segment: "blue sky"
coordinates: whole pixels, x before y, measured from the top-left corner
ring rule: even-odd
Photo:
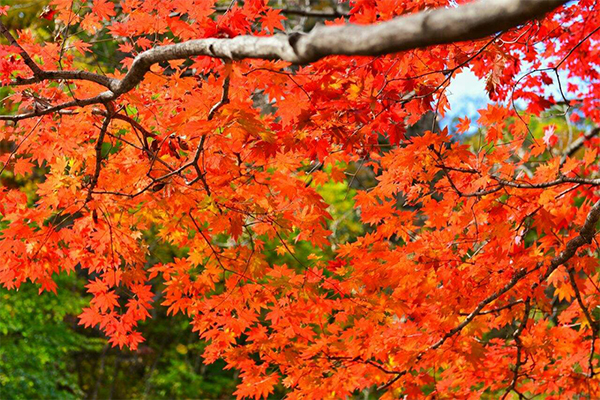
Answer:
[[[485,82],[476,77],[470,70],[465,70],[456,76],[451,82],[447,89],[447,95],[450,107],[444,118],[440,120],[441,127],[446,127],[451,123],[454,118],[468,116],[474,125],[479,116],[477,110],[485,107],[490,101],[485,90]],[[469,131],[472,133],[476,130],[475,126]]]
[[[448,126],[454,118],[458,117],[462,118],[466,116],[469,117],[473,125],[470,131],[473,134],[476,130],[476,123],[479,116],[478,109],[484,108],[491,102],[487,95],[485,88],[485,81],[478,78],[474,73],[469,70],[464,70],[453,79],[447,89],[447,96],[450,104],[450,108],[444,118],[440,120],[440,125],[444,127]],[[544,89],[545,95],[553,95],[556,100],[562,100],[557,79],[553,73],[548,73],[549,77],[553,80],[552,84],[547,85]],[[567,78],[568,71],[562,69],[559,73],[561,82],[567,98],[571,97],[567,91],[567,81],[579,85],[585,84],[581,79]],[[524,65],[518,77],[528,73],[529,67]],[[526,104],[518,99],[516,102],[518,108],[525,108]]]

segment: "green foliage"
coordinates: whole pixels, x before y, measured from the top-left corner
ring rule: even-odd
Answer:
[[[52,22],[43,18],[39,18],[40,15],[45,6],[49,3],[49,0],[0,0],[0,5],[9,5],[10,7],[7,18],[4,21],[9,28],[16,28],[21,29],[25,27],[32,29],[46,28],[52,24]],[[47,34],[48,38],[50,35],[48,32]],[[41,31],[37,31],[37,33],[41,33]]]
[[[348,186],[348,182],[337,182],[339,183],[328,182],[318,190],[326,203],[331,205],[328,210],[332,217],[329,228],[336,243],[344,243],[353,242],[357,237],[363,233],[363,224],[361,223],[354,207],[354,198],[356,191]]]
[[[360,223],[358,214],[354,206],[355,189],[349,187],[349,182],[328,182],[315,188],[329,206],[327,210],[332,217],[327,223],[327,227],[331,232],[331,240],[332,246],[322,249],[313,246],[307,241],[297,241],[293,247],[287,246],[282,246],[279,240],[270,240],[265,236],[260,238],[265,242],[265,252],[268,262],[280,265],[285,263],[289,266],[304,268],[312,264],[309,255],[316,255],[323,260],[329,260],[334,259],[337,244],[353,242],[363,232],[364,226]],[[299,232],[295,231],[285,237],[287,243],[293,242]]]
[[[8,399],[63,398],[61,399],[79,398],[84,394],[77,383],[77,373],[71,359],[78,353],[98,346],[99,340],[90,338],[76,332],[73,328],[77,322],[74,316],[80,312],[81,307],[87,300],[81,294],[82,284],[74,275],[70,276],[63,275],[57,278],[57,282],[64,288],[58,294],[44,293],[39,297],[37,288],[30,284],[21,286],[19,296],[9,296],[7,289],[0,289],[0,398]]]
[[[89,299],[84,287],[87,277],[63,274],[56,279],[61,289],[57,295],[46,292],[38,296],[38,288],[31,284],[22,284],[19,296],[9,296],[7,289],[0,289],[0,399],[29,399],[52,398],[66,399],[87,398],[127,398],[170,399],[175,398],[206,399],[228,397],[235,389],[237,378],[232,371],[225,370],[222,360],[206,367],[201,361],[205,345],[191,329],[188,318],[181,315],[167,317],[165,308],[160,306],[161,298],[157,298],[151,319],[143,324],[146,339],[137,352],[110,348],[98,331],[79,329],[76,317]],[[355,191],[345,183],[327,183],[316,188],[330,206],[328,210],[332,217],[328,224],[336,243],[351,241],[361,233],[363,228],[353,207]],[[149,244],[149,263],[168,262],[184,255],[182,251],[158,239],[159,227],[154,227],[144,233],[144,241]],[[292,250],[294,254],[277,255],[275,241],[265,244],[271,250],[272,259],[280,263],[285,259],[291,265],[298,265],[298,260],[308,263],[307,256],[316,250],[307,242],[298,242]],[[321,256],[331,258],[331,248]],[[153,289],[160,296],[160,286]],[[18,182],[22,186],[30,183]]]
[[[233,393],[236,382],[232,371],[224,371],[222,361],[209,366],[201,364],[204,345],[192,330],[185,316],[167,317],[164,307],[157,306],[153,313],[153,318],[146,323],[143,329],[148,332],[147,339],[137,352],[110,348],[99,332],[78,328],[76,317],[89,299],[85,292],[84,277],[63,274],[55,279],[62,289],[56,294],[45,292],[38,296],[38,288],[31,284],[23,284],[19,290],[19,296],[9,296],[8,290],[0,288],[0,399],[133,398],[163,399],[180,398],[221,398]],[[168,245],[154,241],[153,248],[160,259],[172,259],[173,254]],[[151,232],[147,232],[149,240],[155,237]]]

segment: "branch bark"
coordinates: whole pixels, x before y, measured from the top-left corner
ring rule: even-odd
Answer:
[[[564,4],[567,0],[479,0],[453,8],[439,8],[396,18],[382,23],[367,25],[318,26],[307,34],[293,33],[289,35],[281,34],[270,36],[239,36],[227,39],[211,38],[192,40],[176,44],[157,47],[139,54],[122,80],[107,78],[98,74],[79,71],[42,71],[24,50],[20,53],[34,74],[34,78],[28,78],[25,82],[35,82],[47,79],[80,79],[93,81],[110,89],[101,95],[102,100],[94,99],[91,103],[112,100],[131,90],[140,83],[153,64],[196,56],[207,56],[225,59],[263,59],[282,60],[298,64],[308,64],[330,55],[350,55],[375,56],[460,41],[478,39],[517,26],[547,13]],[[16,42],[4,25],[0,23],[0,31],[12,42]]]
[[[306,10],[290,8],[281,8],[283,9],[278,9],[282,14],[287,15],[292,15],[304,17],[321,18],[326,19],[331,18],[346,17],[350,16],[348,14],[339,9],[328,10]],[[226,12],[231,8],[227,7],[216,7],[214,11],[221,12]]]
[[[100,132],[96,140],[95,151],[96,155],[96,159],[94,173],[90,180],[87,197],[86,196],[85,204],[92,200],[93,196],[93,192],[98,182],[102,165],[102,147],[104,140],[106,134],[111,121],[111,116],[112,112],[107,106],[107,114],[101,127]]]
[[[479,0],[468,4],[454,8],[441,8],[396,18],[392,20],[372,25],[362,25],[318,26],[308,34],[275,35],[267,37],[241,36],[229,39],[218,39],[214,38],[193,40],[177,44],[158,47],[142,53],[136,57],[131,68],[122,81],[111,85],[111,90],[117,95],[127,92],[140,82],[152,64],[160,62],[202,55],[226,59],[241,59],[250,58],[282,60],[298,64],[308,64],[330,55],[354,55],[375,56],[435,45],[482,38],[495,33],[524,23],[538,17],[564,4],[568,0],[544,0],[534,1],[512,0]]]

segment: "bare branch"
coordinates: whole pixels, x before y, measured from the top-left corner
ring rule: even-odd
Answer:
[[[112,78],[86,71],[61,71],[57,70],[47,71],[42,70],[40,67],[23,48],[17,41],[6,26],[0,20],[0,31],[12,46],[16,47],[20,50],[20,54],[23,60],[33,73],[33,77],[27,78],[18,78],[10,85],[26,85],[48,80],[85,80],[97,83],[107,88],[119,81],[118,79]]]
[[[571,177],[561,176],[561,177],[551,181],[536,183],[516,182],[500,178],[492,175],[490,178],[498,182],[498,184],[489,189],[482,189],[471,193],[462,192],[456,185],[449,175],[448,171],[452,171],[464,173],[475,173],[470,170],[464,170],[445,166],[443,163],[437,167],[442,169],[452,188],[460,197],[479,197],[497,192],[506,187],[511,187],[521,189],[542,189],[565,184],[574,183],[578,186],[583,185],[600,186],[600,179],[589,179],[577,177]],[[562,195],[573,189],[571,188],[561,194]]]
[[[374,56],[458,41],[478,39],[526,22],[531,19],[539,17],[565,3],[568,0],[548,0],[532,1],[510,0],[480,0],[454,8],[441,8],[396,18],[392,20],[372,25],[361,25],[319,26],[307,34],[278,35],[262,37],[244,35],[229,39],[206,38],[159,47],[143,52],[136,57],[129,71],[120,83],[111,84],[111,90],[117,95],[127,92],[138,84],[153,64],[160,62],[202,55],[226,59],[241,59],[250,58],[282,60],[300,64],[310,63],[330,55],[355,55]]]
[[[545,0],[533,1],[511,0],[480,0],[453,8],[441,8],[400,17],[379,24],[361,25],[318,26],[307,34],[293,33],[289,35],[280,34],[272,36],[251,36],[245,35],[227,39],[211,38],[192,40],[176,44],[157,47],[139,54],[122,80],[110,78],[84,71],[43,71],[19,45],[4,25],[0,23],[0,31],[11,43],[22,50],[21,55],[34,74],[33,78],[22,79],[15,84],[33,83],[47,79],[77,79],[91,81],[107,87],[109,91],[90,99],[67,103],[47,109],[40,113],[24,114],[13,116],[0,116],[0,120],[18,120],[52,113],[68,107],[88,105],[112,100],[131,90],[140,83],[153,64],[196,56],[209,56],[228,60],[249,58],[282,60],[299,64],[311,63],[329,55],[355,55],[374,56],[453,42],[478,39],[521,24],[538,17],[564,4],[568,0]]]
[[[542,189],[563,184],[569,183],[573,183],[589,185],[596,186],[600,185],[600,179],[590,179],[575,177],[561,177],[552,181],[545,182],[539,183],[520,183],[512,181],[505,180],[497,177],[492,176],[492,178],[499,182],[501,185],[506,186],[523,189]]]
[[[576,299],[592,331],[592,336],[591,349],[588,363],[590,371],[589,372],[589,377],[594,377],[593,359],[595,351],[595,343],[596,339],[600,336],[600,324],[596,321],[594,319],[588,308],[585,305],[582,298],[581,293],[576,281],[575,277],[575,273],[573,268],[568,268],[568,272],[570,280],[570,283],[575,293]]]
[[[0,115],[0,120],[17,122],[18,121],[50,114],[69,108],[76,107],[83,107],[88,105],[104,103],[108,102],[116,97],[112,92],[106,91],[94,97],[85,99],[78,100],[78,99],[59,104],[54,106],[37,110],[33,112],[13,115]]]
[[[98,135],[95,147],[96,159],[94,174],[91,178],[88,189],[88,193],[86,198],[85,203],[88,203],[92,198],[94,190],[98,182],[102,164],[102,145],[111,120],[111,111],[107,106],[107,115],[104,120],[103,124]]]
[[[18,78],[10,84],[15,86],[22,85],[27,85],[40,82],[46,80],[82,80],[94,82],[103,86],[109,89],[120,80],[102,75],[86,71],[68,71],[52,70],[50,71],[41,71],[33,77],[27,78]]]
[[[519,377],[519,373],[520,369],[524,362],[523,357],[523,344],[520,337],[527,325],[531,308],[531,303],[529,297],[525,303],[525,308],[522,320],[520,325],[513,334],[513,338],[515,341],[515,346],[517,350],[516,361],[513,372],[513,378],[510,385],[506,390],[504,394],[500,400],[504,400],[511,391],[515,391],[519,396],[520,399],[523,395],[517,390],[517,385]]]

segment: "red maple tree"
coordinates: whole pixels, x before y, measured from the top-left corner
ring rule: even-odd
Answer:
[[[278,10],[261,0],[218,6],[207,0],[53,1],[49,10],[59,32],[53,40],[25,31],[13,33],[0,22],[6,44],[0,46],[0,80],[10,91],[0,138],[13,143],[12,151],[1,155],[2,169],[24,176],[43,168],[44,178],[36,181],[33,199],[19,188],[0,188],[0,283],[13,289],[30,280],[45,290],[56,291],[53,274],[80,269],[90,275],[91,304],[80,314],[80,324],[101,327],[113,345],[135,350],[143,338],[137,324],[148,317],[155,296],[149,281],[158,278],[165,284],[160,304],[189,316],[194,330],[208,342],[204,358],[208,364],[220,358],[242,375],[237,397],[266,397],[279,383],[289,390],[289,398],[341,398],[372,387],[385,398],[469,398],[490,397],[599,398],[600,301],[597,230],[600,213],[598,150],[600,114],[600,11],[595,0],[480,1],[418,0],[393,1],[351,0],[349,10]],[[442,117],[449,108],[446,90],[457,74],[468,69],[484,81],[491,104],[480,111],[478,144],[461,143],[444,128],[407,135],[406,130],[428,112]],[[368,232],[353,241],[332,247],[328,207],[313,183],[345,180],[345,167],[358,161],[375,171],[376,185],[355,195],[355,205]],[[70,32],[110,36],[124,56],[118,69],[106,75],[92,60],[91,44]],[[315,253],[299,267],[266,260],[266,243],[276,242],[281,253],[291,253],[298,242],[335,252],[331,259]],[[157,226],[159,238],[184,251],[173,263],[150,265],[143,232]],[[547,127],[542,138],[532,134],[532,121],[561,105],[573,131],[568,136],[556,126]],[[287,18],[326,18],[309,33],[280,33]],[[473,122],[465,116],[456,129],[467,132]],[[546,90],[553,82],[560,93]]]

